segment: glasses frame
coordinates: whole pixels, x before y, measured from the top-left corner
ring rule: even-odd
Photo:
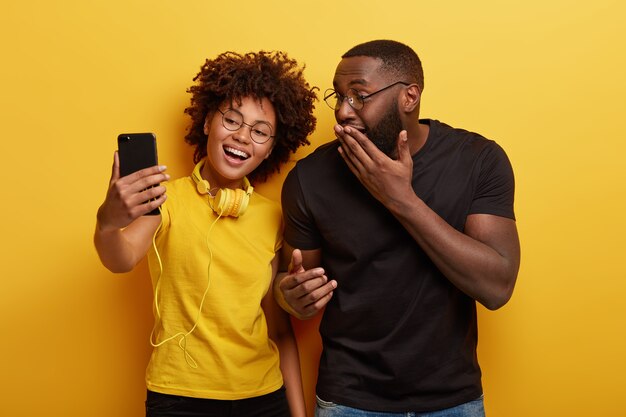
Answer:
[[[354,98],[357,103],[353,103],[350,99],[347,103],[355,110],[361,110],[365,105],[365,99],[371,98],[371,97],[396,85],[401,84],[405,86],[408,86],[412,84],[402,81],[397,81],[372,93],[365,95],[360,94],[358,91],[352,88],[347,91],[346,95],[342,96],[335,90],[332,88],[325,90],[324,97],[324,102],[332,109],[336,111],[339,110],[345,100]],[[333,107],[328,101],[334,96],[336,96],[336,103]],[[348,96],[352,92],[353,97]]]
[[[250,127],[250,139],[254,142],[261,145],[267,143],[271,139],[275,138],[275,135],[270,134],[267,140],[260,142],[253,137],[252,132],[254,127],[260,124],[263,124],[268,126],[270,130],[270,133],[273,133],[273,129],[271,125],[267,122],[259,121],[251,125],[252,124],[245,123],[243,114],[237,110],[232,108],[228,108],[227,110],[223,111],[219,108],[217,108],[221,115],[222,126],[226,129],[232,132],[240,130],[244,125]],[[225,115],[229,112],[233,112],[241,116],[241,123],[236,129],[232,129],[226,124],[225,119]]]

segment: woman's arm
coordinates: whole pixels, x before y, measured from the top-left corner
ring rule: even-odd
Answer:
[[[135,266],[146,254],[150,246],[154,234],[160,223],[160,216],[145,216],[135,220],[127,227],[123,229],[115,229],[107,230],[102,228],[99,221],[97,222],[94,237],[94,242],[96,249],[101,261],[106,268],[115,273],[130,272]]]
[[[289,315],[280,308],[273,295],[272,284],[262,302],[262,307],[265,313],[268,325],[269,333],[270,338],[276,343],[279,350],[280,360],[280,366],[284,381],[288,402],[292,417],[306,417],[306,408],[304,400],[299,357],[296,340],[292,329]],[[278,268],[278,254],[272,262],[273,278],[275,278]]]
[[[119,169],[119,159],[117,151],[114,156],[114,160],[110,182],[105,200],[98,210],[96,229],[94,235],[94,243],[99,256],[104,266],[113,272],[129,272],[144,257],[151,243],[152,238],[160,223],[160,216],[143,216],[165,202],[165,187],[161,185],[151,187],[169,179],[168,175],[163,173],[165,167],[159,166],[144,169],[124,177],[120,178]]]

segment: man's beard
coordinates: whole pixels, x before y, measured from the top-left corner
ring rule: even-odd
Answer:
[[[403,129],[402,123],[397,110],[397,100],[394,100],[392,104],[376,125],[372,127],[367,127],[366,135],[377,147],[380,150],[392,159],[397,159],[397,143],[399,134]]]

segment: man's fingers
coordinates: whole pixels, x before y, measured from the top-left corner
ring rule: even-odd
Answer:
[[[326,298],[335,290],[336,286],[334,282],[328,282],[312,291],[308,292],[301,292],[299,288],[293,290],[288,296],[292,298],[294,305],[299,305],[301,310],[311,305],[318,304],[322,300]]]
[[[280,287],[285,290],[292,290],[297,287],[301,286],[301,291],[311,291],[327,282],[327,280],[324,274],[324,268],[314,268],[309,270],[288,275],[280,282]]]
[[[298,249],[294,249],[292,253],[291,261],[288,269],[290,273],[294,273],[299,272],[304,270],[302,264],[302,254],[300,250]]]
[[[360,142],[359,142],[346,130],[349,128],[344,128],[339,125],[335,125],[335,131],[340,142],[339,152],[342,157],[354,174],[358,176],[363,168],[362,162],[358,154],[360,152],[364,152]]]
[[[342,128],[343,134],[343,139],[350,148],[351,153],[360,159],[368,158],[373,159],[377,157],[382,153],[376,145],[362,132],[352,127],[347,126]]]
[[[412,159],[409,148],[408,143],[408,138],[406,130],[402,130],[399,135],[397,145],[398,154],[398,158],[401,162],[405,162]]]
[[[329,281],[322,268],[313,268],[313,269],[298,273],[285,276],[279,284],[280,289],[286,302],[300,318],[309,318],[313,316],[328,303],[332,296],[333,292],[337,287],[337,282],[334,280]]]
[[[336,286],[336,281],[331,281],[317,292],[316,297],[311,297],[314,301],[308,304],[305,302],[310,301],[306,298],[303,298],[303,306],[301,309],[301,314],[303,318],[310,318],[314,316],[328,304],[333,295],[333,291]],[[335,286],[332,286],[334,282]]]
[[[355,166],[352,160],[346,153],[342,147],[340,146],[338,149],[339,152],[341,157],[342,157],[353,174],[358,178],[360,175],[359,169]]]
[[[307,293],[302,297],[304,301],[308,304],[316,304],[321,300],[328,297],[329,294],[333,292],[336,288],[336,281],[332,280],[334,281],[327,282],[313,291]]]

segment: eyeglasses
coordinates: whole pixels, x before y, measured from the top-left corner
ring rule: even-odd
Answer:
[[[251,125],[244,122],[244,117],[240,112],[234,109],[227,109],[225,112],[218,108],[218,110],[222,115],[222,124],[228,131],[237,131],[244,125],[250,127],[250,136],[253,141],[258,144],[263,144],[273,138],[271,125],[267,122],[259,121]]]
[[[398,81],[367,95],[362,95],[354,89],[349,89],[344,97],[331,88],[327,89],[324,94],[324,100],[329,107],[334,110],[339,110],[344,100],[348,99],[348,103],[354,110],[361,110],[364,106],[364,100],[373,96],[398,84],[408,86],[411,84],[402,81]]]

